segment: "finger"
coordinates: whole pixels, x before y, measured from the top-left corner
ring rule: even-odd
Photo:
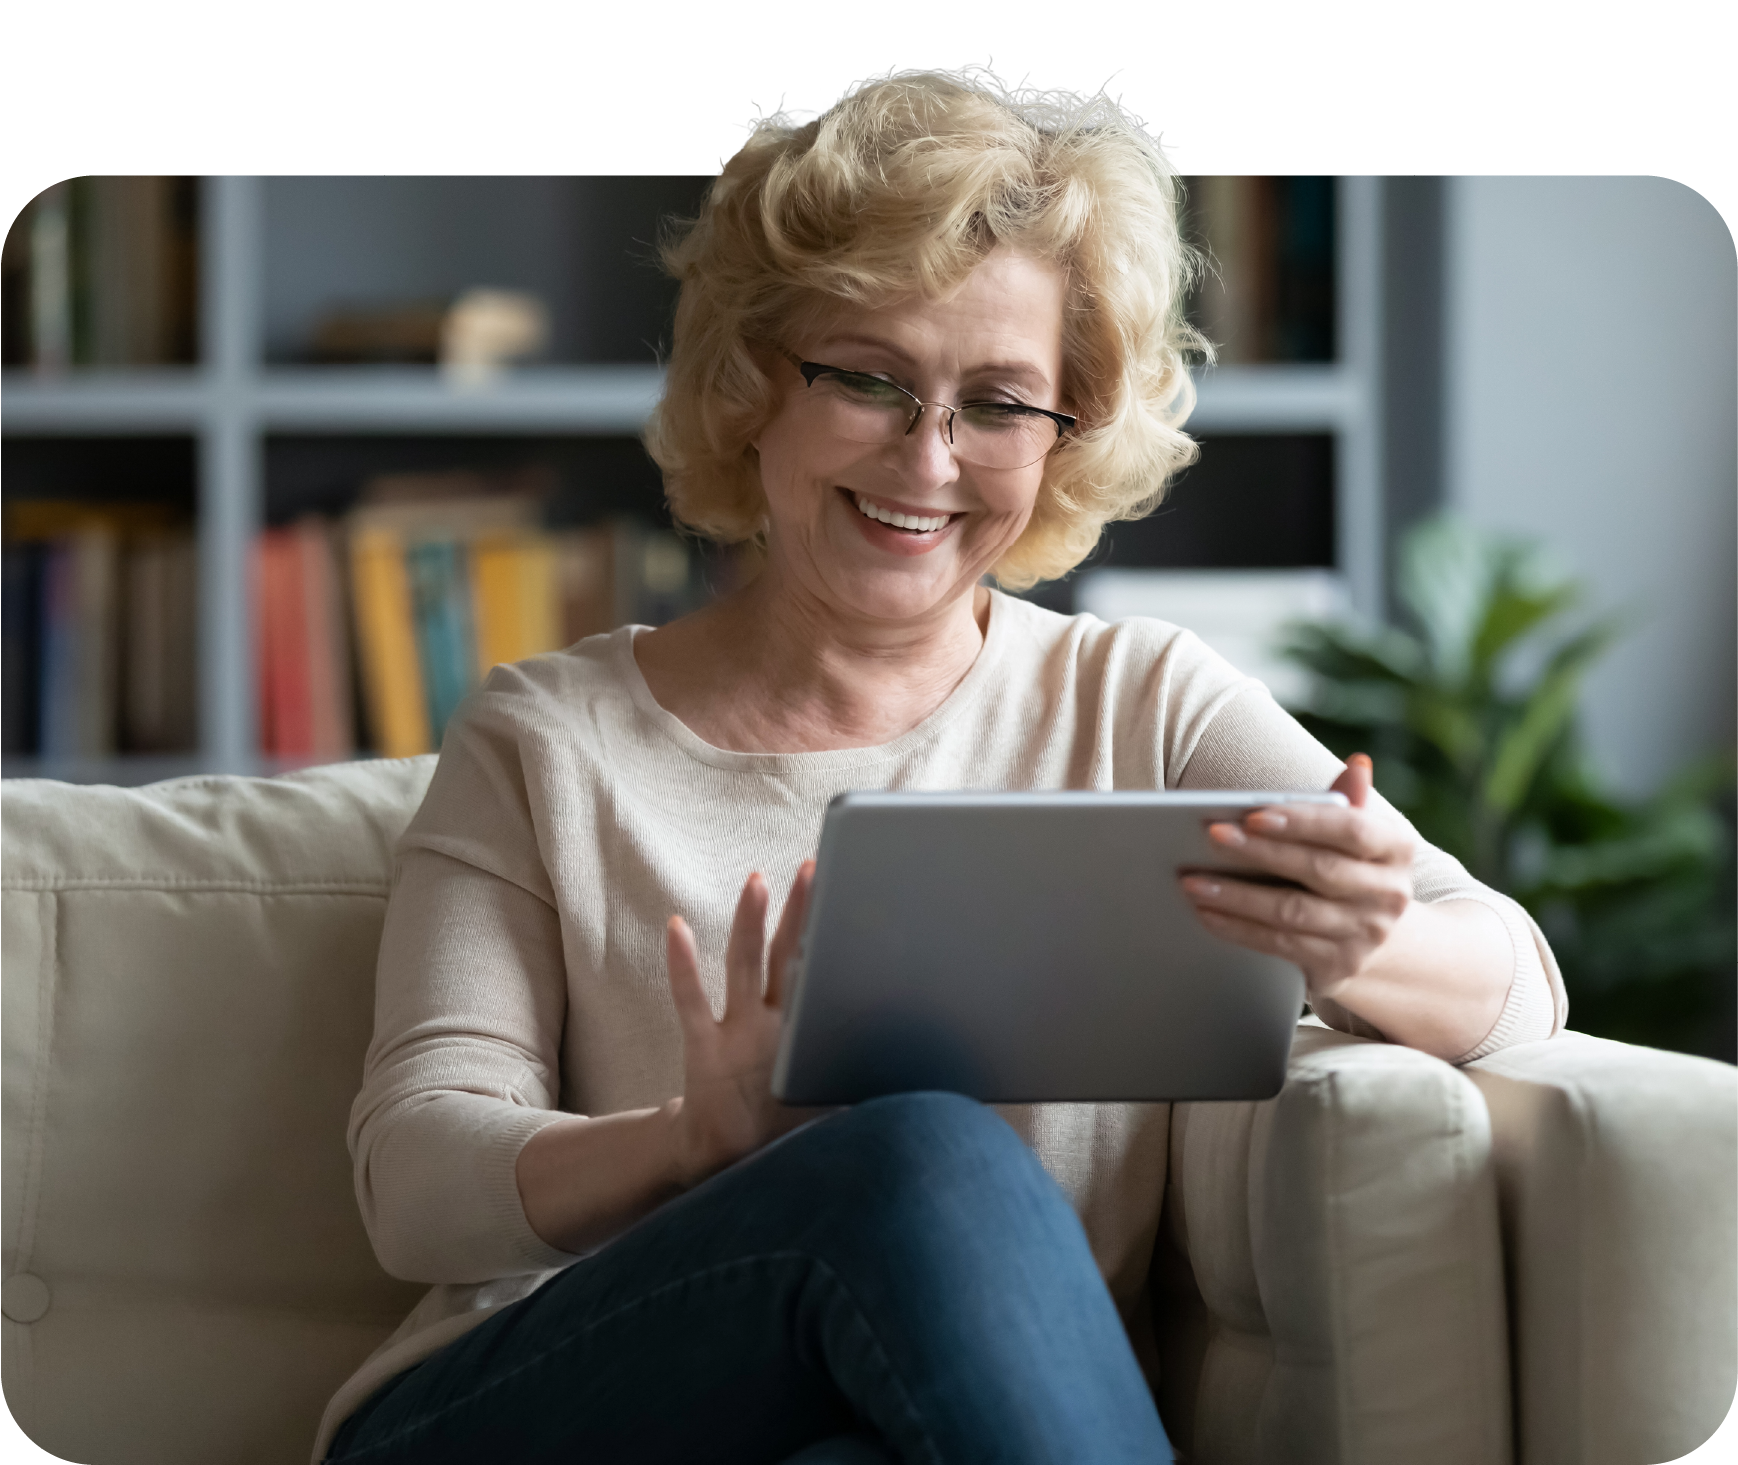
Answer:
[[[1355,859],[1398,864],[1411,862],[1414,839],[1406,823],[1382,810],[1296,803],[1259,809],[1246,816],[1241,824],[1219,823],[1209,826],[1209,837],[1228,848],[1242,848],[1237,835],[1249,841],[1265,838],[1290,844],[1314,844],[1337,850]]]
[[[666,956],[668,977],[673,1000],[686,1039],[703,1034],[715,1024],[700,977],[697,945],[690,929],[680,915],[669,917],[666,930]]]
[[[725,1018],[748,1010],[748,1005],[761,998],[765,947],[765,923],[769,900],[768,887],[760,873],[753,873],[746,881],[736,909],[726,953],[727,993]]]
[[[768,1006],[777,1007],[782,1003],[786,968],[795,954],[801,939],[815,867],[814,860],[808,860],[801,865],[794,879],[770,947],[765,1001]]]
[[[1331,786],[1331,791],[1341,792],[1353,808],[1360,808],[1365,806],[1373,781],[1373,760],[1365,753],[1353,753],[1347,760],[1346,767]]]
[[[1381,924],[1384,914],[1354,904],[1329,900],[1305,890],[1273,888],[1234,879],[1195,875],[1184,878],[1183,888],[1198,911],[1208,911],[1260,924],[1276,930],[1337,940],[1369,937],[1372,924]]]
[[[1410,892],[1410,856],[1375,859],[1360,858],[1324,844],[1292,842],[1276,837],[1245,835],[1237,842],[1214,835],[1214,842],[1237,852],[1238,863],[1301,884],[1321,895],[1344,900],[1372,899],[1385,901],[1390,895]]]
[[[1198,909],[1198,917],[1212,934],[1240,946],[1291,961],[1306,972],[1331,972],[1344,967],[1344,952],[1338,943],[1319,937],[1275,928],[1221,911]]]

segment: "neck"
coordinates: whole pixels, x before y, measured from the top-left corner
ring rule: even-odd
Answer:
[[[699,612],[635,640],[636,659],[656,700],[708,743],[735,751],[800,752],[871,746],[891,741],[926,720],[958,686],[982,649],[989,594],[972,585],[911,621],[883,621],[840,614],[770,563],[749,586]]]

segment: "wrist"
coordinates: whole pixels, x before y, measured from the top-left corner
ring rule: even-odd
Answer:
[[[664,1162],[663,1170],[666,1183],[676,1192],[687,1191],[704,1179],[707,1172],[696,1141],[684,1112],[684,1099],[679,1095],[664,1103],[655,1113],[663,1141]]]

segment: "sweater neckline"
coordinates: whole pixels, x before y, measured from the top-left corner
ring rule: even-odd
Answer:
[[[978,698],[1003,654],[1008,634],[1006,597],[991,587],[983,645],[965,675],[936,709],[917,725],[890,742],[860,747],[796,753],[750,752],[723,749],[707,742],[655,699],[633,653],[634,637],[651,627],[636,624],[622,627],[614,635],[615,669],[637,709],[678,749],[697,761],[722,769],[778,775],[831,772],[897,760],[935,739],[945,727]]]

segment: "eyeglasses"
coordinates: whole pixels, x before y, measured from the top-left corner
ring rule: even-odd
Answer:
[[[956,406],[925,401],[882,377],[801,360],[787,351],[788,358],[796,365],[829,430],[846,441],[878,445],[891,443],[915,430],[927,405],[941,408],[943,438],[961,461],[992,469],[1018,469],[1041,461],[1077,420],[1074,416],[1011,402],[979,402]]]

